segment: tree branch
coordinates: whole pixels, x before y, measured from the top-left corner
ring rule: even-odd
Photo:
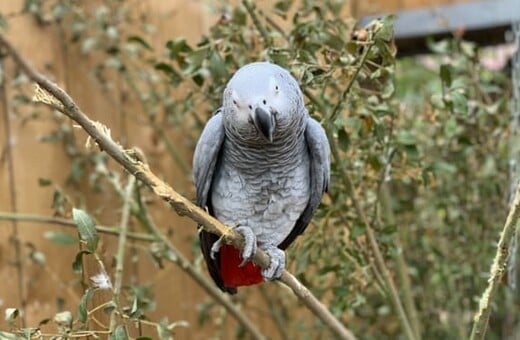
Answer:
[[[131,203],[135,182],[135,177],[129,176],[128,182],[124,194],[124,203],[121,216],[120,231],[116,256],[116,265],[114,277],[113,294],[113,298],[112,300],[120,315],[123,315],[120,303],[120,294],[123,281],[123,275],[128,228],[130,217]],[[114,311],[110,318],[110,325],[109,329],[113,332],[117,324],[116,315]]]
[[[474,323],[471,334],[470,340],[483,339],[485,338],[489,317],[491,313],[492,303],[501,282],[502,277],[507,268],[507,262],[509,255],[509,247],[512,239],[515,234],[515,230],[520,216],[520,184],[516,190],[513,202],[510,209],[497,246],[497,251],[491,269],[490,277],[488,280],[488,285],[481,297],[478,310],[474,318]]]
[[[99,147],[138,179],[148,186],[157,195],[170,204],[179,215],[186,215],[200,225],[207,231],[222,236],[225,242],[242,250],[244,240],[242,236],[223,224],[174,190],[150,171],[148,165],[135,158],[131,152],[127,152],[117,143],[113,141],[108,130],[98,122],[94,122],[85,115],[69,95],[46,77],[36,71],[25,61],[5,38],[0,33],[0,44],[30,79],[50,94],[63,105],[63,110],[66,115],[80,125],[89,136],[95,140]],[[343,339],[355,339],[354,335],[338,321],[322,303],[303,285],[289,272],[284,271],[280,280],[292,289],[302,302],[306,306],[318,317],[339,337]],[[254,257],[254,262],[264,268],[269,265],[269,258],[262,250],[257,250]]]
[[[50,217],[31,214],[0,212],[0,220],[17,221],[25,222],[42,223],[52,224],[70,227],[77,229],[77,224],[72,220],[61,218]],[[158,241],[158,238],[148,234],[131,232],[130,231],[127,233],[127,237],[136,240],[151,242]],[[119,228],[97,225],[96,226],[96,230],[99,232],[116,236],[120,234]]]
[[[147,242],[162,242],[166,247],[169,252],[168,256],[163,257],[168,261],[172,262],[176,265],[196,282],[209,295],[220,304],[251,334],[253,339],[260,340],[266,339],[263,335],[253,323],[246,317],[244,313],[223,294],[214,284],[204,277],[182,253],[164,236],[153,222],[152,223],[148,216],[137,216],[138,220],[146,224],[153,234],[151,235],[140,233],[127,232],[127,238]],[[72,220],[28,214],[21,214],[0,212],[0,220],[13,220],[26,222],[45,223],[59,225],[72,228],[77,229],[77,224]],[[96,225],[96,230],[99,232],[116,236],[120,234],[119,228]]]
[[[3,112],[3,121],[5,132],[5,152],[7,165],[9,186],[9,198],[11,202],[11,210],[16,213],[17,211],[17,197],[14,162],[12,150],[12,139],[10,113],[7,95],[7,91],[5,78],[0,79],[0,95],[1,109]],[[12,221],[12,235],[11,237],[14,249],[15,260],[13,262],[14,267],[15,265],[17,275],[18,295],[22,312],[20,317],[23,328],[26,326],[26,305],[27,303],[25,289],[24,266],[24,261],[22,251],[22,243],[20,239],[17,221]],[[3,60],[0,60],[0,73],[3,72],[4,66]]]

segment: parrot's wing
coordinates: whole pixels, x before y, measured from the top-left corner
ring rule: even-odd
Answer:
[[[211,185],[213,180],[213,176],[217,165],[220,152],[225,136],[224,126],[222,120],[222,114],[219,109],[207,123],[203,130],[195,149],[193,159],[193,171],[194,181],[196,188],[196,197],[197,205],[204,208],[208,205]]]
[[[213,215],[213,209],[211,203],[211,188],[216,168],[219,166],[219,159],[220,153],[225,136],[225,131],[220,108],[207,123],[200,137],[195,149],[193,160],[193,173],[196,190],[196,201],[197,205],[203,208],[208,208],[209,213]],[[230,288],[224,287],[220,271],[220,259],[217,255],[215,259],[211,258],[211,249],[213,245],[219,238],[217,235],[201,230],[199,236],[202,252],[208,268],[208,272],[218,286],[223,290],[232,294],[236,292],[236,288]]]
[[[330,174],[330,148],[328,140],[324,130],[318,122],[312,118],[308,118],[305,133],[305,138],[309,154],[310,164],[310,196],[307,205],[297,221],[292,231],[278,247],[284,250],[294,241],[296,237],[302,233],[310,222],[320,202],[323,195],[328,189]]]

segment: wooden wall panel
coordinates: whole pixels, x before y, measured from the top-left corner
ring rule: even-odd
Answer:
[[[120,136],[121,108],[115,95],[103,91],[92,75],[92,67],[96,61],[79,53],[78,48],[71,48],[63,54],[59,33],[53,26],[41,26],[28,16],[12,18],[7,35],[17,49],[39,70],[46,70],[46,65],[53,65],[46,73],[67,90],[86,113],[110,127],[115,138]],[[39,187],[38,178],[48,178],[53,180],[53,184],[64,187],[71,163],[58,144],[41,143],[39,139],[54,129],[54,123],[49,120],[40,120],[22,125],[20,116],[11,115],[12,145],[15,173],[16,201],[19,212],[50,216],[53,187]],[[74,311],[82,292],[70,284],[74,277],[70,267],[77,249],[56,246],[43,239],[43,233],[58,227],[31,223],[18,223],[20,238],[23,243],[30,242],[46,255],[48,262],[44,268],[29,262],[24,262],[25,283],[24,287],[28,302],[26,313],[28,325],[37,325],[39,321],[54,314],[57,310],[56,296],[67,300],[66,307]],[[152,317],[167,315],[170,320],[188,320],[193,327],[186,329],[179,329],[177,339],[205,339],[209,333],[200,332],[197,328],[197,305],[206,299],[205,294],[185,275],[178,269],[170,265],[163,270],[158,270],[145,259],[139,269],[141,277],[147,278],[156,294],[158,308]],[[194,43],[216,18],[209,15],[206,1],[162,0],[148,0],[137,4],[152,17],[157,30],[151,42],[159,51],[168,39],[184,36]],[[181,190],[191,191],[191,182],[175,170],[174,164],[152,144],[150,129],[130,121],[128,145],[140,147],[148,156],[154,171]],[[12,224],[0,220],[0,309],[19,305],[16,273],[12,264],[14,251],[10,240]],[[195,225],[188,219],[178,217],[163,206],[154,211],[154,216],[161,226],[174,226],[174,241],[185,254],[191,254],[191,238],[195,232]],[[352,2],[352,12],[358,16],[399,9],[453,2],[449,0],[369,0]],[[87,202],[89,207],[106,206],[105,211],[98,217],[105,225],[116,224],[119,219],[119,211],[111,209],[111,195],[89,195]],[[0,211],[11,211],[8,174],[5,157],[0,158]],[[0,1],[0,12],[5,14],[18,11],[24,0]],[[103,246],[106,255],[113,253],[116,239],[103,236]],[[4,126],[0,120],[0,156],[6,145]],[[258,318],[257,323],[269,335],[271,326]],[[81,145],[85,140],[85,135],[78,130],[75,137]],[[181,152],[190,164],[192,150],[185,149]],[[11,76],[16,73],[12,64],[7,62],[7,75]],[[182,145],[182,135],[170,135],[171,139]],[[136,110],[137,106],[130,100],[127,110]],[[261,7],[266,6],[270,1],[261,1]],[[5,326],[1,320],[0,329]]]

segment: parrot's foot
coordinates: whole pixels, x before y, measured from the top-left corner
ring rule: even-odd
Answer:
[[[265,253],[269,256],[270,260],[269,268],[262,269],[262,275],[266,281],[271,281],[280,278],[282,274],[285,269],[285,255],[284,251],[273,245],[266,245],[266,247],[261,247]]]
[[[243,267],[246,263],[250,261],[256,252],[257,244],[256,236],[251,228],[246,226],[240,226],[234,229],[244,237],[244,245],[241,256],[242,257],[242,261],[238,267]]]
[[[256,236],[250,227],[244,226],[239,226],[233,229],[244,237],[244,247],[241,254],[242,261],[238,267],[243,267],[246,263],[250,261],[254,255],[256,251],[257,245]],[[220,237],[211,247],[210,255],[213,260],[215,260],[217,254],[224,243],[223,238],[224,237]]]

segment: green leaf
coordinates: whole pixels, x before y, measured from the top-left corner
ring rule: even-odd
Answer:
[[[180,74],[170,65],[166,63],[162,62],[155,65],[155,69],[163,72],[164,73],[170,78],[172,85],[177,86],[182,80],[182,78]]]
[[[75,273],[81,273],[83,268],[82,263],[83,255],[87,254],[91,254],[91,252],[89,251],[84,250],[82,251],[81,251],[76,254],[74,262],[72,264],[72,268]]]
[[[457,167],[454,165],[450,163],[440,160],[433,163],[432,168],[435,172],[439,173],[454,174],[457,172]]]
[[[129,339],[124,325],[118,325],[110,337],[111,340],[125,340]]]
[[[393,37],[393,30],[395,19],[395,15],[389,15],[387,16],[386,16],[381,20],[382,26],[377,33],[377,38],[381,39],[387,42],[391,41]]]
[[[3,29],[9,28],[8,27],[8,22],[6,18],[4,18],[6,17],[0,14],[0,30]]]
[[[452,66],[448,64],[442,64],[440,67],[440,75],[441,79],[446,86],[449,87],[451,86],[452,82]]]
[[[152,50],[153,50],[150,44],[147,42],[141,37],[134,35],[128,37],[127,41],[130,42],[136,43],[140,45],[146,49],[151,51]]]
[[[76,237],[68,233],[59,231],[48,231],[44,233],[44,237],[48,240],[54,243],[61,245],[73,245],[77,244],[78,240]]]
[[[453,104],[453,108],[454,112],[461,113],[467,113],[468,111],[468,101],[463,91],[456,90],[451,92],[451,101]]]
[[[233,24],[238,25],[236,26],[242,27],[246,25],[247,17],[247,15],[245,9],[241,6],[235,6],[235,7],[232,13],[232,20]]]
[[[42,187],[48,186],[52,184],[52,181],[50,179],[42,178],[38,178],[38,185]]]
[[[78,306],[78,319],[81,323],[85,324],[87,320],[88,316],[88,311],[87,306],[88,300],[90,300],[95,290],[94,288],[88,288],[85,292],[81,299],[80,303]]]
[[[287,12],[291,6],[293,2],[292,0],[280,0],[282,1],[277,1],[274,5],[274,12],[279,15],[285,18],[287,14]]]
[[[406,146],[412,146],[416,144],[416,139],[414,135],[409,131],[405,130],[401,130],[398,134],[396,140],[398,144]]]
[[[86,241],[88,250],[93,253],[97,250],[98,240],[97,230],[95,228],[95,224],[90,216],[84,211],[79,209],[73,208],[73,219],[77,225],[80,236],[82,240]]]
[[[449,117],[451,118],[447,120],[444,126],[444,134],[447,136],[445,137],[452,138],[457,133],[458,129],[458,125],[456,119],[453,117]]]
[[[202,65],[207,56],[209,48],[206,46],[200,48],[189,53],[186,59],[187,66],[184,70],[187,74],[192,75],[198,74],[200,71],[202,67]]]
[[[184,38],[179,38],[177,39],[168,41],[166,44],[166,48],[169,50],[169,58],[172,59],[179,61],[178,59],[180,56],[184,54],[192,51],[192,48],[189,46]]]
[[[356,224],[351,228],[349,237],[352,239],[355,239],[361,235],[364,234],[365,230],[365,229],[362,225]]]
[[[347,151],[350,145],[350,140],[349,136],[345,130],[343,129],[342,129],[338,131],[338,141],[339,145],[342,150]]]
[[[97,47],[98,43],[98,41],[96,37],[87,37],[81,44],[81,45],[80,49],[83,54],[87,54],[88,53],[92,50]]]

